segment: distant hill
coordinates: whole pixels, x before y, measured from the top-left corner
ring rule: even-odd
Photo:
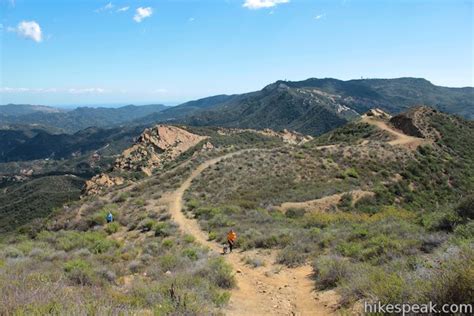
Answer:
[[[25,127],[21,129],[0,129],[0,162],[21,161],[51,158],[52,159],[66,159],[82,155],[97,150],[105,151],[109,154],[116,154],[132,144],[134,140],[143,130],[144,126],[135,126],[131,127],[121,127],[106,129],[91,127],[73,134],[51,134],[44,130]]]
[[[16,105],[0,106],[0,125],[5,124],[38,124],[52,127],[60,129],[68,133],[73,133],[88,127],[110,127],[126,123],[151,114],[159,112],[167,108],[166,106],[160,104],[156,104],[140,106],[129,105],[118,108],[102,108],[80,107],[71,111],[63,111],[48,107],[39,107],[40,110],[33,110],[38,106]]]
[[[312,78],[302,81],[291,82],[281,81],[293,88],[317,88],[329,93],[354,98],[356,102],[355,106],[365,112],[371,108],[378,107],[383,109],[392,113],[399,113],[406,110],[414,105],[425,104],[442,111],[452,114],[457,114],[470,119],[474,118],[474,87],[453,88],[438,86],[434,85],[426,79],[418,78],[408,78],[384,79],[366,79],[343,81],[335,79],[320,79]]]
[[[205,98],[187,102],[174,107],[171,107],[164,110],[147,116],[140,119],[136,120],[137,123],[150,125],[156,122],[162,122],[182,119],[183,118],[196,112],[219,105],[239,96],[240,95],[218,95],[214,96],[208,97]]]
[[[8,104],[6,105],[0,105],[0,116],[17,116],[40,112],[41,113],[59,113],[64,111],[57,108],[39,105],[19,104]]]
[[[317,135],[331,130],[342,125],[372,108],[380,108],[393,114],[397,114],[417,104],[425,104],[448,113],[457,114],[469,119],[474,119],[474,87],[450,88],[437,86],[424,79],[414,78],[382,79],[368,79],[344,81],[330,78],[322,79],[311,78],[303,81],[278,81],[265,87],[259,91],[237,95],[221,95],[189,102],[137,120],[140,124],[149,124],[168,121],[200,126],[204,125],[249,128],[293,129],[300,132]]]

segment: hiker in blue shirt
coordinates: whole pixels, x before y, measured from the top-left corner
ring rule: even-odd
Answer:
[[[106,218],[107,222],[107,223],[111,223],[113,220],[113,216],[111,212],[109,212]]]

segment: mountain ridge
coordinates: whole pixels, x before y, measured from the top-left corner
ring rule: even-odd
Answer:
[[[373,108],[380,108],[392,114],[398,114],[417,104],[424,104],[451,114],[457,114],[470,119],[474,118],[474,87],[452,88],[437,86],[422,78],[403,77],[392,79],[357,79],[344,81],[332,78],[311,78],[300,81],[291,81],[279,80],[264,87],[260,90],[241,94],[214,96],[184,103],[173,108],[136,120],[141,124],[153,124],[161,122],[170,122],[201,126],[206,125],[245,128],[265,128],[280,129],[289,128],[301,132],[316,135],[326,132],[333,128],[341,126],[355,117]],[[342,108],[354,114],[346,117],[340,113]]]

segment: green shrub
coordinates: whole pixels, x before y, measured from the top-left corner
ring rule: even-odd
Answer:
[[[307,256],[307,255],[302,249],[296,248],[292,245],[287,247],[286,247],[279,252],[276,259],[277,263],[286,265],[287,266],[291,268],[297,267],[302,265],[306,262]]]
[[[139,225],[139,228],[143,231],[150,231],[154,229],[154,227],[156,227],[158,226],[156,222],[157,221],[155,221],[151,219],[146,219],[144,222]],[[161,223],[159,224],[163,224],[165,223]]]
[[[159,265],[163,271],[172,271],[177,266],[179,261],[175,254],[166,254],[160,257],[159,258]]]
[[[474,221],[470,221],[466,224],[459,225],[455,228],[454,232],[455,236],[465,239],[474,239]]]
[[[369,294],[372,294],[372,297],[375,297],[383,303],[389,303],[398,302],[402,301],[403,297],[403,293],[405,286],[405,282],[399,274],[395,273],[391,273],[386,271],[382,271],[379,269],[375,269],[373,273],[369,275],[368,282],[371,288]]]
[[[356,169],[352,167],[351,168],[347,168],[342,174],[344,178],[350,177],[353,178],[359,178],[359,175]]]
[[[167,237],[171,235],[170,227],[168,223],[164,222],[160,222],[155,225],[155,236],[160,237]]]
[[[166,248],[168,248],[168,249],[173,247],[174,243],[173,239],[169,238],[167,238],[162,241],[162,246]]]
[[[232,268],[226,263],[222,257],[217,257],[210,259],[208,266],[207,266],[199,271],[198,274],[210,280],[214,284],[220,288],[229,289],[235,286],[235,280],[232,274]]]
[[[79,285],[89,285],[93,284],[94,278],[94,274],[90,263],[81,259],[76,259],[69,261],[64,264],[64,270],[70,280]]]
[[[342,242],[336,246],[336,251],[342,255],[345,256],[354,258],[359,257],[363,250],[363,246],[359,243],[355,242]]]
[[[7,258],[19,258],[24,256],[23,252],[16,248],[11,246],[7,247],[3,250],[3,256],[5,256]]]
[[[195,237],[192,235],[186,234],[183,239],[185,239],[183,240],[187,243],[191,243],[195,242]]]
[[[40,240],[49,241],[58,250],[70,251],[74,249],[86,248],[95,254],[104,253],[113,248],[118,248],[120,244],[116,241],[107,239],[105,233],[97,232],[85,232],[65,231],[61,231],[56,233],[44,232],[40,233],[37,238]]]
[[[215,240],[217,237],[217,233],[213,231],[209,232],[208,236],[208,240]]]
[[[136,260],[132,260],[128,265],[128,269],[133,273],[138,273],[142,268],[143,267],[140,261]]]
[[[465,221],[474,219],[474,195],[470,195],[462,200],[456,209],[456,213]]]
[[[352,264],[346,261],[344,276],[338,280],[337,284],[340,285],[340,292],[342,296],[342,303],[351,304],[363,298],[369,299],[372,301],[379,301],[383,304],[401,302],[406,301],[407,292],[410,288],[399,274],[377,267],[372,266],[365,264]]]
[[[428,289],[423,295],[422,299],[440,304],[463,304],[474,301],[474,249],[466,247],[458,252],[452,254],[443,260],[437,270],[428,280],[429,286],[425,287]]]
[[[114,219],[118,219],[117,218],[116,206],[111,204],[112,205],[108,205],[101,210],[93,214],[89,217],[87,218],[87,222],[90,228],[91,227],[98,225],[105,225],[106,223],[106,218],[110,211],[114,217]]]
[[[115,233],[119,230],[120,226],[121,225],[117,222],[111,222],[113,223],[108,223],[105,228],[105,230],[109,235]]]
[[[130,196],[130,194],[126,192],[122,192],[124,193],[120,193],[113,201],[113,202],[118,203],[122,203],[126,201],[127,201],[127,200]]]
[[[187,202],[187,206],[189,211],[192,211],[199,207],[200,204],[198,200],[194,199],[191,199],[191,200]]]
[[[343,280],[348,277],[349,273],[349,268],[350,264],[348,260],[344,258],[337,256],[321,256],[314,261],[313,266],[316,284],[319,289],[326,289],[335,287]]]
[[[187,257],[193,261],[199,260],[198,259],[198,253],[196,249],[191,248],[187,248],[182,251],[183,256]]]
[[[461,222],[461,218],[453,211],[437,211],[439,212],[434,212],[424,217],[422,221],[424,225],[428,230],[437,231],[446,231],[450,232]]]
[[[344,210],[351,208],[353,201],[353,197],[351,193],[346,193],[342,195],[340,200],[338,204],[338,207]]]
[[[301,208],[291,208],[287,210],[285,214],[286,217],[294,219],[303,217],[305,213],[305,209]]]

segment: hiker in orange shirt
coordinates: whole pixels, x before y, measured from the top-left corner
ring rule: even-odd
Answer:
[[[237,234],[231,229],[228,233],[227,236],[227,241],[229,246],[230,252],[232,252],[234,244],[237,238]]]

